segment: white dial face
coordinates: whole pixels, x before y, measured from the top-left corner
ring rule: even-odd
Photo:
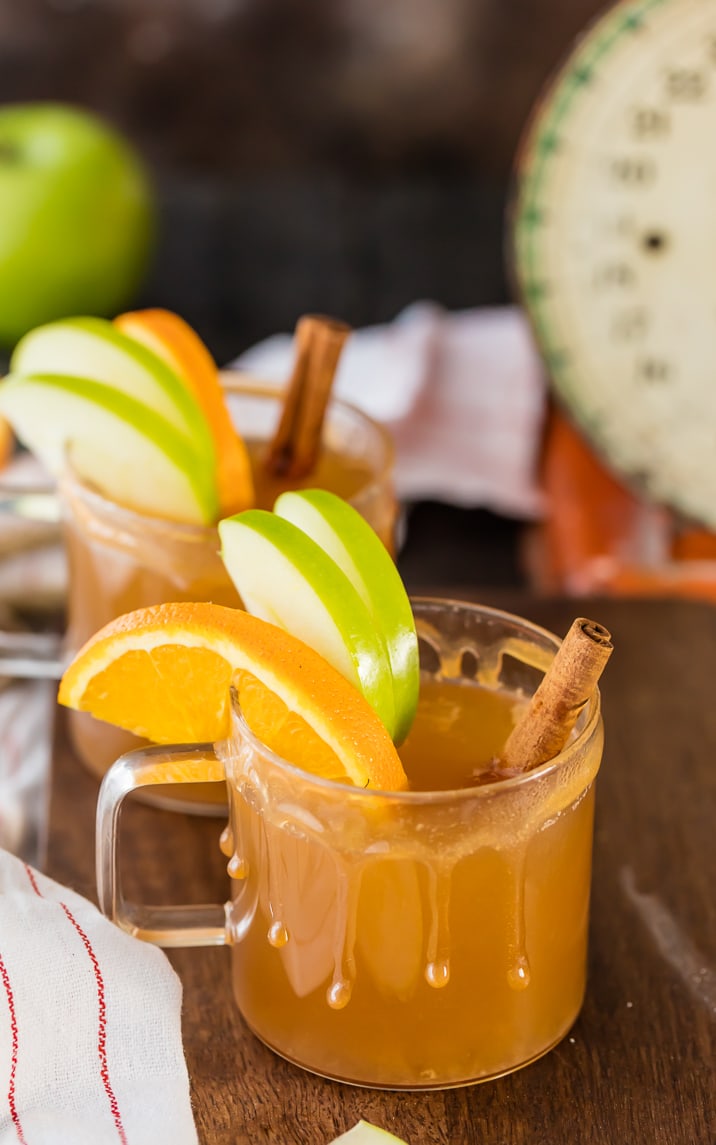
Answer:
[[[651,496],[710,526],[716,527],[716,0],[632,0],[613,9],[587,33],[539,107],[521,151],[513,226],[517,281],[557,393],[592,442],[616,470]]]

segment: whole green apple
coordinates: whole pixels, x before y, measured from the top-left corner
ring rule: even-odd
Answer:
[[[52,103],[8,105],[0,110],[0,344],[9,349],[28,330],[48,321],[76,314],[113,315],[130,301],[146,269],[155,222],[151,186],[140,160],[126,140],[94,115],[79,109]]]

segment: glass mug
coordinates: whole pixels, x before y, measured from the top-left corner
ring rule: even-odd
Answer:
[[[566,749],[547,765],[507,780],[453,790],[380,793],[312,777],[273,754],[247,728],[235,699],[230,739],[213,747],[153,748],[132,753],[115,762],[101,786],[97,823],[97,869],[100,906],[110,918],[135,936],[167,946],[231,945],[234,995],[247,1025],[269,1048],[305,1069],[335,1080],[371,1087],[417,1089],[451,1087],[494,1078],[530,1063],[563,1039],[579,1013],[585,986],[594,791],[604,741],[597,691]],[[214,906],[156,907],[125,903],[118,879],[118,826],[122,800],[135,788],[191,773],[197,762],[226,775],[231,821],[222,838],[232,889],[230,902]],[[453,601],[415,601],[424,679],[453,690],[472,680],[519,695],[533,691],[560,641],[527,621],[487,608]],[[433,766],[449,761],[451,739],[437,731],[441,754]]]
[[[73,655],[98,629],[125,612],[163,602],[193,600],[240,606],[239,598],[219,556],[219,540],[216,528],[180,524],[141,514],[119,506],[68,473],[59,482],[69,567],[67,656]],[[349,404],[333,399],[329,405],[324,425],[323,452],[314,473],[302,484],[327,488],[345,497],[365,517],[392,552],[397,507],[392,484],[393,451],[390,439],[383,427]],[[281,391],[266,388],[227,371],[221,373],[230,412],[245,441],[252,457],[258,507],[270,508],[281,490],[297,484],[264,475],[259,462],[262,449],[271,438],[281,410]],[[84,713],[69,712],[68,728],[73,747],[85,765],[100,778],[116,757],[143,742]],[[218,784],[204,784],[182,792],[153,792],[150,801],[178,809],[225,814],[225,793]]]

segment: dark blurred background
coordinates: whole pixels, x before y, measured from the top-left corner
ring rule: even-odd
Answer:
[[[415,299],[429,298],[454,309],[508,301],[504,220],[513,158],[526,119],[545,81],[583,26],[604,6],[594,0],[275,0],[0,0],[0,102],[57,99],[94,109],[127,134],[149,165],[158,190],[161,230],[151,274],[136,302],[175,308],[197,328],[222,363],[270,332],[291,329],[303,311],[329,311],[356,325],[386,321]],[[482,538],[487,528],[496,562],[482,574],[503,583],[519,577],[513,556],[515,529],[478,510],[468,521],[477,530],[476,561],[484,560]],[[464,510],[455,510],[454,530],[465,530]],[[410,578],[411,538],[403,555]],[[443,562],[434,571],[440,578],[448,573]],[[449,530],[442,551],[450,550]]]
[[[133,140],[156,176],[163,228],[146,299],[176,308],[199,328],[221,360],[269,333],[288,328],[306,310],[329,310],[358,325],[387,319],[415,298],[432,298],[454,309],[507,299],[503,251],[503,217],[513,155],[526,118],[547,76],[600,5],[598,0],[372,0],[21,0],[0,0],[0,102],[58,98],[99,111]]]

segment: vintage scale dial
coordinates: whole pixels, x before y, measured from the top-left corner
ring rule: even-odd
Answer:
[[[716,0],[635,0],[617,5],[587,31],[537,109],[519,154],[512,232],[517,282],[557,395],[594,447],[628,483],[693,519],[716,529]]]

